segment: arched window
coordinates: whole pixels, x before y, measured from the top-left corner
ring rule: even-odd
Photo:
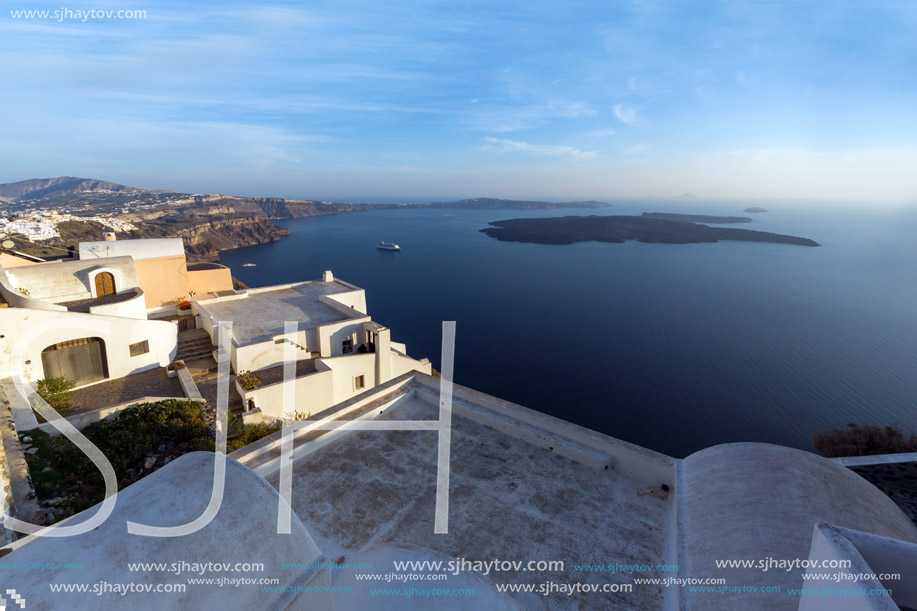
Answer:
[[[114,277],[112,273],[108,272],[101,272],[95,276],[95,282],[96,296],[99,297],[115,293],[116,292]]]

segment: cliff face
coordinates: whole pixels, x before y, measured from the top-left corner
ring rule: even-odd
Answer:
[[[164,216],[143,220],[131,219],[139,229],[117,234],[119,239],[158,238],[182,238],[189,261],[219,261],[219,251],[240,247],[276,241],[289,234],[289,229],[275,225],[262,213],[233,213],[202,216]],[[102,234],[110,229],[96,222],[69,221],[57,225],[62,237],[33,243],[25,241],[16,245],[18,251],[39,256],[52,256],[64,254],[69,246],[75,246],[82,241],[96,241],[102,239]]]
[[[182,237],[190,261],[216,261],[219,257],[219,251],[229,249],[275,241],[289,234],[288,228],[275,226],[264,214],[234,214],[230,215],[198,217],[192,220],[169,217],[143,222],[138,230],[130,233],[130,238]]]
[[[276,241],[289,234],[289,229],[274,225],[265,215],[244,215],[230,218],[215,219],[179,232],[179,236],[183,238],[190,260],[219,260],[219,251],[246,246]]]
[[[253,198],[252,201],[266,214],[271,218],[284,219],[293,219],[314,216],[335,214],[346,212],[360,211],[390,207],[389,205],[381,205],[359,204],[343,202],[324,202],[316,200],[295,200],[275,198]]]

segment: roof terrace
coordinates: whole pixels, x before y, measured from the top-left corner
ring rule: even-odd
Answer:
[[[339,322],[367,318],[367,315],[356,310],[350,311],[343,307],[335,307],[321,300],[322,296],[358,290],[351,285],[336,280],[331,282],[306,282],[267,289],[253,289],[241,294],[197,301],[197,307],[215,321],[233,321],[233,336],[240,345],[262,342],[284,333],[284,321],[298,321],[301,329],[308,329]]]
[[[660,564],[667,557],[669,525],[674,515],[674,500],[662,485],[675,479],[674,460],[463,387],[454,387],[448,534],[434,534],[438,436],[436,430],[298,431],[294,456],[292,507],[328,557],[341,562],[366,562],[389,556],[403,559],[406,548],[425,558],[449,558],[564,561],[566,568],[551,575],[557,582],[630,583],[632,575],[577,574],[572,564]],[[439,418],[437,379],[421,374],[407,374],[322,414],[325,420],[434,422]],[[599,609],[618,608],[622,602],[620,593],[588,594],[546,598],[535,594],[519,594],[515,601],[527,609],[554,608]],[[279,433],[232,454],[278,487]],[[662,586],[634,589],[623,608],[662,608]],[[533,579],[523,570],[490,574],[489,583],[529,583]],[[334,576],[335,584],[354,586],[353,601],[339,600],[341,608],[360,607],[360,582],[350,583],[347,571]],[[393,567],[379,566],[380,573]]]

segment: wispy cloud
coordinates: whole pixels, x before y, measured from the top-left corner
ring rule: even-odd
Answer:
[[[632,106],[626,106],[622,104],[617,104],[613,107],[613,111],[616,117],[622,122],[628,125],[635,125],[639,120],[638,114],[639,108]]]
[[[645,143],[636,143],[624,149],[623,152],[625,154],[639,154],[647,152],[651,149],[650,145]]]
[[[579,102],[557,102],[548,104],[534,106],[530,105],[505,105],[495,106],[476,103],[474,112],[467,123],[470,127],[483,131],[498,132],[502,133],[527,129],[544,125],[556,119],[573,119],[596,116],[597,113],[594,108],[587,104]]]
[[[14,118],[0,128],[0,148],[17,152],[3,158],[0,172],[15,181],[35,175],[81,174],[130,182],[171,186],[177,177],[191,190],[266,185],[269,193],[284,179],[297,196],[312,188],[316,167],[338,167],[338,174],[323,174],[327,194],[363,179],[367,192],[393,194],[439,190],[438,177],[464,172],[454,183],[462,190],[486,169],[493,186],[537,188],[606,188],[608,171],[617,163],[637,193],[664,182],[676,193],[790,193],[789,184],[832,195],[844,186],[866,198],[872,189],[917,194],[917,183],[891,153],[848,157],[782,153],[803,142],[816,150],[853,150],[908,145],[917,83],[900,77],[913,67],[917,13],[910,2],[875,2],[865,22],[861,1],[671,3],[658,0],[588,1],[573,12],[558,2],[515,3],[505,11],[479,0],[456,7],[440,2],[382,3],[358,0],[342,4],[273,0],[265,5],[233,0],[217,4],[143,0],[148,19],[70,23],[0,18],[1,116]],[[726,175],[714,161],[690,166],[691,160],[748,145],[761,148],[732,162],[742,180]],[[401,167],[429,168],[428,183]],[[96,0],[96,8],[126,8],[114,0]],[[36,8],[58,9],[50,0],[32,0]],[[805,172],[809,161],[824,171]]]
[[[501,152],[520,151],[543,155],[547,155],[573,157],[593,157],[598,153],[595,151],[586,151],[570,146],[563,145],[537,144],[519,141],[489,137],[485,138],[489,144],[482,146],[482,150]]]

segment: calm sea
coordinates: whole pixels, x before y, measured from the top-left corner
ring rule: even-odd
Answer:
[[[223,252],[222,261],[252,287],[316,278],[326,269],[366,290],[369,311],[415,358],[428,357],[439,368],[442,320],[457,320],[455,382],[680,458],[712,444],[757,440],[808,449],[813,432],[855,421],[917,429],[917,211],[815,208],[773,203],[746,228],[810,237],[823,245],[819,248],[736,242],[694,245],[584,243],[560,246],[498,242],[479,232],[489,221],[509,218],[593,214],[637,214],[648,210],[741,215],[747,204],[721,205],[663,201],[619,204],[607,210],[384,210],[287,221],[291,236],[276,243]],[[401,244],[400,254],[375,249],[379,239]]]

